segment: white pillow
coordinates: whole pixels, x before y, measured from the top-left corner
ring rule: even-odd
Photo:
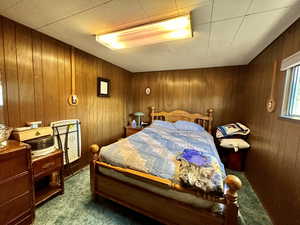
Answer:
[[[250,146],[245,140],[241,139],[221,139],[220,146],[221,146],[225,148],[234,148],[235,151],[238,151],[238,149],[242,149],[249,148]]]

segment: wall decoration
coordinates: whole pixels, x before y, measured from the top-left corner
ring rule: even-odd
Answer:
[[[71,56],[70,60],[71,68],[71,94],[68,98],[68,103],[73,106],[77,105],[79,101],[78,98],[78,97],[75,93],[75,51],[73,46],[71,49]]]
[[[271,85],[271,90],[269,98],[267,100],[266,107],[267,111],[271,113],[272,112],[274,112],[276,107],[276,103],[274,95],[275,84],[276,80],[277,65],[277,61],[275,61],[273,65],[273,71]]]
[[[100,97],[109,97],[110,95],[110,80],[108,79],[103,78],[99,77],[97,79],[97,96]]]
[[[146,95],[150,95],[151,91],[150,87],[147,87],[145,90]]]

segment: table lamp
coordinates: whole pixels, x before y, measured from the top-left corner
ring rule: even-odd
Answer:
[[[145,115],[144,114],[143,112],[135,112],[134,115],[135,116],[137,117],[137,127],[141,127],[141,117]]]

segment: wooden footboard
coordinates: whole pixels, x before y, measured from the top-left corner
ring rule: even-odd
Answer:
[[[178,184],[174,184],[170,180],[161,178],[137,171],[109,165],[101,161],[99,155],[100,147],[97,145],[91,145],[90,149],[93,155],[93,159],[90,164],[90,174],[91,190],[94,197],[98,195],[102,196],[150,217],[151,217],[165,224],[216,225],[238,225],[238,196],[237,192],[242,186],[240,179],[237,177],[232,175],[228,175],[225,180],[225,192],[223,197],[220,197],[195,191],[185,188]],[[167,198],[131,184],[123,182],[113,178],[104,175],[99,172],[99,167],[103,167],[112,169],[131,177],[167,188],[174,189],[178,191],[190,193],[202,199],[224,204],[224,212],[223,216],[215,214],[208,210],[194,207],[172,199]],[[159,207],[159,206],[167,205],[169,207]]]

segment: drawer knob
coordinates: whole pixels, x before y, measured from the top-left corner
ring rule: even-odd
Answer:
[[[41,134],[38,130],[35,134],[37,136],[39,136]]]

